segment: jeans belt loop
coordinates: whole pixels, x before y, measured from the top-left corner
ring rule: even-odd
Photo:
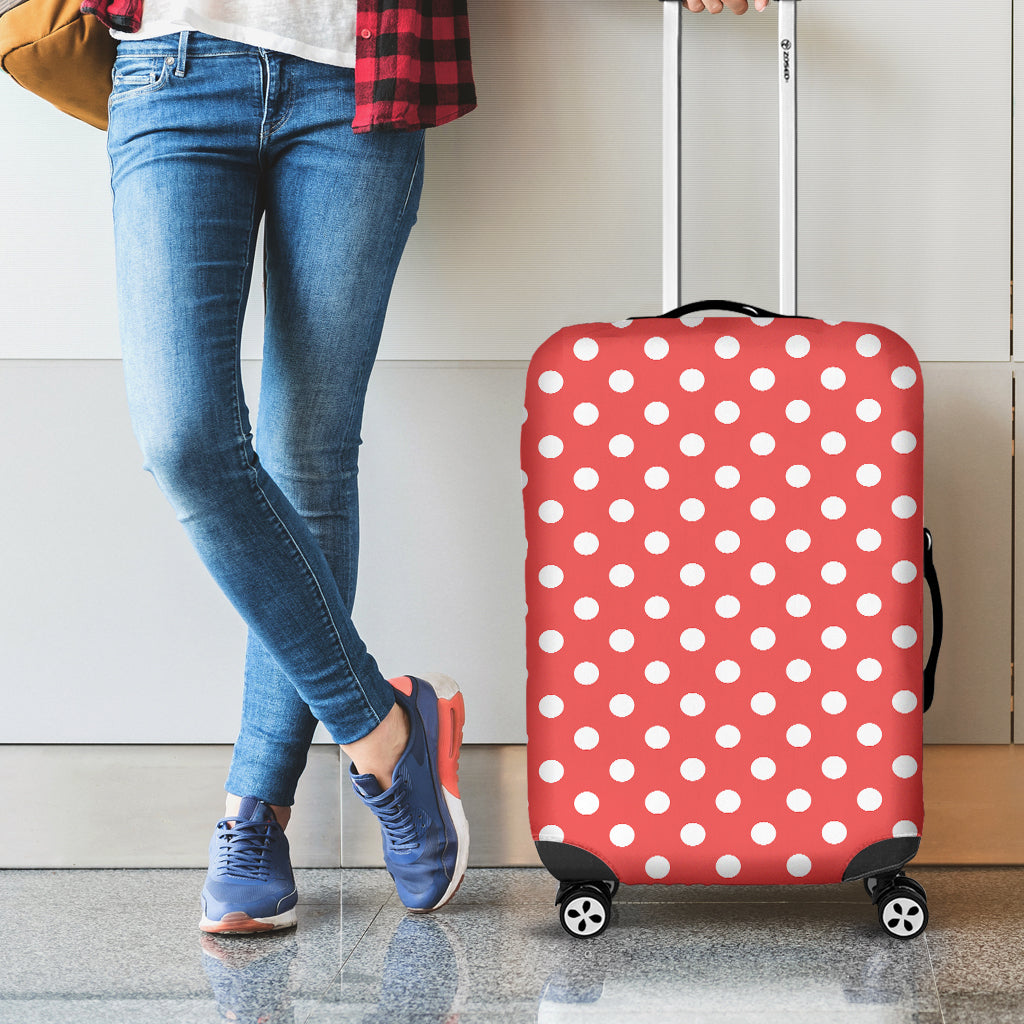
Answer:
[[[174,73],[176,77],[185,77],[186,58],[189,30],[185,30],[180,33],[179,40],[179,46],[177,63]]]

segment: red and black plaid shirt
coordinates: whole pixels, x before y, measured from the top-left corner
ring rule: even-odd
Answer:
[[[460,117],[477,106],[471,63],[467,0],[358,0],[356,28],[355,111],[352,127],[354,132],[413,130],[441,125]],[[137,32],[141,25],[143,0],[86,0],[81,5],[82,12],[95,14],[103,24],[124,32]]]

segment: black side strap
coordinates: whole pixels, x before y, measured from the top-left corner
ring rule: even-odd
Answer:
[[[929,587],[931,597],[933,625],[932,645],[928,660],[924,670],[923,690],[924,702],[923,708],[926,712],[933,702],[936,669],[943,631],[943,613],[938,579],[934,564],[932,535],[926,527],[924,533],[924,575]]]

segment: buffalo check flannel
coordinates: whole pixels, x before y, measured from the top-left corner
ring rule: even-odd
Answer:
[[[467,0],[358,0],[356,27],[356,61],[355,74],[356,110],[352,125],[353,132],[388,131],[410,131],[445,124],[473,110],[477,104],[471,62]],[[124,32],[137,32],[141,25],[143,0],[86,0],[81,5],[82,12],[96,15],[103,24]]]

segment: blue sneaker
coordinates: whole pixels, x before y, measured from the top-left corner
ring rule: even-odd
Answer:
[[[391,679],[397,702],[407,711],[410,723],[410,739],[393,772],[393,785],[383,792],[374,775],[359,775],[351,764],[350,777],[356,793],[378,818],[382,831],[385,864],[407,909],[424,913],[448,903],[461,883],[468,863],[469,831],[458,790],[458,761],[465,715],[462,695],[454,681],[444,675]]]
[[[203,916],[200,923],[201,931],[213,933],[249,933],[290,927],[296,924],[297,893],[289,857],[289,844],[269,805],[256,797],[243,797],[237,819],[220,819],[210,843],[210,864],[202,894]]]

